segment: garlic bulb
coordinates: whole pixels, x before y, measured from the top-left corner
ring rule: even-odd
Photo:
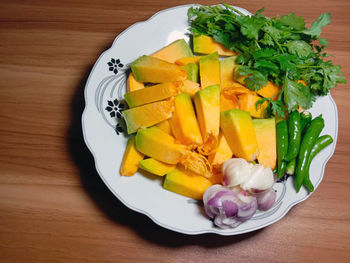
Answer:
[[[256,164],[248,163],[245,159],[239,158],[233,158],[226,161],[223,166],[222,171],[223,171],[224,183],[225,186],[230,187],[240,186],[244,190],[253,192],[255,190],[266,190],[272,187],[274,183],[274,178],[273,173],[270,167],[265,167],[261,164]]]

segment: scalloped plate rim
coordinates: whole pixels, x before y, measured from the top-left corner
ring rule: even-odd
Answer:
[[[132,28],[138,25],[145,24],[161,13],[180,8],[195,6],[195,4],[187,4],[185,5],[181,5],[161,10],[157,12],[147,19],[133,24],[119,34],[114,40],[110,48],[106,50],[99,56],[90,72],[84,88],[84,94],[85,106],[81,118],[83,138],[87,147],[93,156],[96,170],[101,179],[110,191],[127,207],[132,210],[145,215],[158,225],[167,229],[180,233],[191,235],[197,235],[210,233],[225,236],[238,235],[258,230],[268,226],[278,221],[284,217],[292,207],[304,201],[312,195],[312,193],[307,194],[306,196],[294,202],[290,203],[280,215],[272,220],[263,224],[250,228],[247,232],[247,229],[233,233],[229,232],[224,232],[219,228],[205,229],[197,231],[191,231],[180,229],[156,220],[151,214],[144,210],[133,206],[126,202],[113,188],[109,183],[100,170],[97,162],[96,161],[96,154],[90,145],[86,137],[85,126],[85,120],[87,113],[88,103],[87,92],[90,80],[96,67],[103,56],[111,50],[116,44],[118,39]],[[336,104],[330,93],[328,95],[334,109],[336,127],[335,128],[335,135],[330,154],[325,159],[322,165],[321,175],[315,187],[315,191],[323,179],[325,168],[330,158],[333,156],[336,146],[338,134],[338,113]]]

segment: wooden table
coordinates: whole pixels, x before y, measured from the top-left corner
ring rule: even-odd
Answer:
[[[84,106],[83,89],[92,66],[100,54],[109,47],[116,36],[135,22],[145,20],[159,10],[176,5],[190,3],[186,1],[146,1],[132,0],[76,1],[0,0],[0,19],[0,262],[59,261],[180,262],[350,262],[350,128],[349,123],[350,93],[345,84],[332,90],[332,95],[337,104],[339,113],[339,136],[335,153],[328,163],[322,184],[308,200],[295,207],[280,221],[264,229],[243,235],[227,237],[212,235],[188,236],[172,232],[157,226],[148,218],[128,209],[118,201],[102,182],[95,170],[93,159],[83,140],[81,125],[81,116]],[[254,12],[264,6],[267,17],[292,12],[304,16],[310,24],[321,12],[331,12],[333,19],[332,24],[325,28],[323,36],[330,40],[329,53],[335,55],[334,62],[341,65],[346,76],[350,81],[350,2],[345,0],[275,1],[255,1],[229,2]],[[204,5],[215,1],[202,1]]]

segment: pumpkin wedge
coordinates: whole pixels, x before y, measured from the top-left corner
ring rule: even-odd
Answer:
[[[215,168],[216,170],[220,170],[224,162],[229,159],[232,158],[233,153],[230,147],[227,142],[225,137],[221,131],[219,135],[218,141],[218,145],[215,152],[207,157],[213,168]]]
[[[176,142],[182,144],[190,146],[192,148],[202,144],[202,139],[197,120],[191,99],[190,95],[183,93],[179,93],[175,98],[175,109],[172,116],[169,120],[169,124],[176,139]]]
[[[233,56],[237,54],[234,51],[230,50],[224,46],[220,43],[216,42],[212,37],[204,35],[194,35],[193,38],[193,49],[195,53],[202,54],[210,54],[217,51],[220,56]]]
[[[172,113],[174,109],[174,102],[172,98],[168,100],[162,101],[152,103],[137,107],[129,109],[123,111],[122,114],[127,125],[127,130],[128,134],[135,133],[139,128],[149,127],[154,125],[171,117]]]
[[[222,93],[226,96],[224,97],[231,98],[229,97],[234,96],[236,97],[243,94],[251,94],[255,95],[255,92],[252,91],[247,88],[239,83],[235,82],[237,83],[231,83],[230,86],[225,86],[227,87],[222,88]]]
[[[215,52],[209,55],[205,56],[203,56],[199,61],[200,81],[202,89],[203,88],[207,88],[205,87],[216,84],[220,84],[220,68],[219,57],[217,52]]]
[[[199,69],[197,64],[193,63],[190,63],[180,67],[186,71],[187,77],[187,79],[192,81],[195,82],[199,82]]]
[[[172,63],[181,58],[186,57],[193,56],[192,50],[191,49],[188,45],[184,39],[178,39],[154,53],[150,56]]]
[[[182,84],[179,89],[180,89],[181,92],[188,94],[193,98],[194,94],[198,91],[200,90],[200,85],[197,83],[187,79],[183,81]]]
[[[154,126],[149,128],[143,129],[139,129],[136,135],[136,149],[145,155],[153,158],[159,161],[169,164],[175,164],[180,163],[184,165],[187,169],[200,174],[205,177],[210,177],[212,169],[207,159],[203,156],[195,152],[189,151],[185,145],[177,144],[174,142],[174,138],[157,127]]]
[[[203,145],[197,149],[203,154],[207,155],[215,150],[219,133],[220,121],[220,85],[211,85],[197,92],[194,96],[194,101],[197,114],[197,118],[201,132],[203,141]]]
[[[127,92],[130,92],[136,90],[142,89],[144,88],[144,84],[143,83],[136,80],[132,72],[131,72],[128,77],[127,84]]]
[[[273,170],[276,166],[276,149],[275,145],[276,145],[275,121],[274,117],[269,119],[254,119],[253,124],[257,140],[259,152],[257,158],[259,163],[264,165],[265,167],[269,166]]]
[[[185,57],[181,58],[176,61],[175,60],[175,64],[182,66],[185,65],[192,63],[194,63],[198,64],[199,60],[202,56],[193,56],[191,57]]]
[[[182,195],[198,200],[202,200],[205,190],[213,184],[207,179],[180,166],[177,166],[176,168],[166,175],[163,185],[163,188],[176,193]]]
[[[174,143],[174,138],[157,127],[152,127],[144,129],[139,129],[136,135],[136,149],[145,155],[168,164],[175,164],[179,163],[185,153],[186,148],[182,145]]]
[[[120,167],[120,174],[124,176],[130,176],[134,175],[137,171],[139,167],[139,163],[144,157],[144,155],[136,149],[135,140],[135,136],[131,136],[128,140],[126,148],[124,154],[121,166]]]
[[[235,94],[231,95],[228,99],[222,92],[220,95],[220,112],[221,112],[233,109],[239,109],[239,102],[237,96],[233,95]]]
[[[165,120],[161,122],[155,125],[155,126],[159,128],[166,133],[172,136],[173,136],[169,122],[169,120]]]
[[[266,116],[266,109],[268,105],[268,102],[266,101],[261,104],[257,104],[257,102],[262,98],[258,96],[253,94],[243,94],[238,96],[240,108],[241,110],[248,111],[251,115],[252,117],[259,118],[265,118]]]
[[[236,61],[237,56],[231,56],[220,61],[220,71],[221,87],[222,89],[226,87],[232,86],[236,82],[234,78],[235,69],[236,65],[235,61]]]
[[[221,112],[220,120],[221,128],[229,146],[235,156],[239,158],[243,158],[248,161],[252,161],[256,159],[258,152],[258,146],[254,128],[251,117],[249,112],[236,109],[225,111],[226,112]]]
[[[272,98],[273,100],[277,100],[280,90],[280,88],[272,82],[268,81],[266,86],[262,86],[257,92],[259,95],[265,98]]]
[[[176,165],[164,163],[152,158],[146,158],[148,159],[144,159],[139,162],[139,168],[140,168],[148,172],[159,176],[163,176],[168,173],[175,169]]]
[[[186,72],[177,65],[168,62],[151,56],[143,55],[131,64],[131,69],[137,81],[142,82],[158,83],[167,82],[180,81],[186,79]]]
[[[124,97],[129,107],[130,108],[131,108],[147,104],[154,102],[163,100],[176,95],[178,93],[180,85],[182,85],[182,82],[166,82],[164,83],[158,84],[147,88],[145,89],[141,89],[129,92],[124,94]]]

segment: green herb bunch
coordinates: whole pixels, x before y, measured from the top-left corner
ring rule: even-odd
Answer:
[[[190,25],[189,30],[195,35],[205,35],[212,36],[214,40],[221,43],[226,47],[239,53],[236,61],[238,65],[236,69],[236,76],[245,75],[245,85],[252,90],[259,90],[261,85],[265,86],[269,80],[282,88],[276,101],[271,98],[263,98],[258,103],[262,103],[267,100],[269,104],[270,113],[284,117],[285,112],[291,112],[300,106],[305,109],[310,108],[317,95],[327,95],[330,89],[340,83],[346,83],[345,78],[340,71],[341,67],[332,63],[327,57],[330,57],[324,51],[328,44],[327,40],[320,37],[322,27],[330,23],[331,17],[329,13],[322,14],[312,24],[310,28],[306,28],[304,19],[292,13],[284,16],[269,18],[262,15],[263,9],[258,10],[255,15],[248,16],[243,14],[238,10],[226,4],[219,5],[191,7],[188,11],[188,17]],[[307,86],[296,82],[301,79],[306,82]]]

